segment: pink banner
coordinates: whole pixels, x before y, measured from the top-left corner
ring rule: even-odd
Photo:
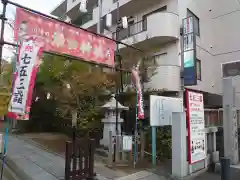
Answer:
[[[85,61],[91,61],[96,63],[114,66],[114,60],[115,42],[109,39],[94,34],[86,31],[82,29],[78,28],[50,19],[46,17],[35,14],[20,8],[17,8],[16,13],[15,25],[14,30],[14,36],[16,41],[20,40],[27,36],[36,36],[41,39],[44,43],[44,51],[53,52],[61,54],[65,54],[79,58]]]
[[[12,95],[9,107],[9,111],[8,115],[9,117],[17,120],[19,119],[24,120],[28,120],[31,107],[32,99],[32,95],[35,83],[36,76],[38,69],[40,61],[40,58],[42,54],[42,45],[38,42],[36,38],[32,37],[28,39],[23,41],[19,49],[18,55],[19,53],[18,59],[16,64],[17,68],[16,72],[14,73],[13,88]]]
[[[144,119],[144,110],[143,99],[142,88],[140,80],[139,73],[137,69],[132,69],[132,79],[134,84],[136,88],[138,100],[137,102],[138,110],[137,115],[138,113],[138,119],[141,120],[139,119]]]

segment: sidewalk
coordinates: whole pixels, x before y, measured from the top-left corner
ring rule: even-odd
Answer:
[[[15,170],[17,174],[21,175],[23,180],[64,180],[65,164],[65,160],[62,156],[48,152],[34,145],[16,137],[13,135],[9,135],[9,142],[7,152],[7,164]],[[100,163],[95,163],[95,171],[100,179],[113,179],[118,178],[125,175],[124,173],[117,172],[110,169],[106,167]]]

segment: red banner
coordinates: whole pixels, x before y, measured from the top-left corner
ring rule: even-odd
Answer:
[[[140,119],[144,119],[144,108],[143,99],[142,88],[140,80],[139,73],[137,69],[132,69],[132,80],[136,88],[138,100],[137,98],[138,113],[137,111],[138,117],[139,121]]]
[[[18,58],[16,64],[16,71],[14,74],[13,86],[12,95],[9,106],[9,111],[8,116],[16,120],[20,119],[23,120],[28,120],[32,102],[32,96],[35,83],[36,76],[40,62],[40,58],[42,54],[42,44],[40,44],[38,40],[34,38],[28,38],[30,39],[25,39],[20,46],[18,54]]]
[[[44,51],[57,53],[61,54],[65,54],[79,58],[83,59],[85,61],[91,61],[95,63],[104,64],[111,66],[114,66],[114,60],[115,42],[108,39],[83,30],[48,18],[25,10],[21,8],[17,8],[16,13],[15,25],[14,30],[14,36],[16,41],[20,40],[27,36],[36,36],[44,41]]]

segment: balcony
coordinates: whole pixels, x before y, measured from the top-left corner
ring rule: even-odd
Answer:
[[[118,33],[118,39],[127,44],[137,46],[135,47],[147,49],[145,48],[149,47],[151,47],[155,45],[164,44],[173,41],[177,40],[179,37],[179,22],[178,17],[176,14],[165,12],[158,12],[160,13],[156,13],[149,16],[145,19],[132,25],[130,25],[128,29],[121,29]],[[113,38],[116,39],[116,32],[113,33]],[[120,49],[125,47],[126,46],[120,45],[119,47]]]
[[[120,41],[126,39],[130,37],[138,34],[142,32],[147,30],[147,19],[145,19],[143,20],[138,22],[131,25],[126,29],[122,29],[119,31],[118,32],[118,40]],[[113,39],[117,39],[117,34],[115,31],[112,36]]]

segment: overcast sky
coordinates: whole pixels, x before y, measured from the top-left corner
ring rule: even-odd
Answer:
[[[58,5],[63,1],[61,0],[11,0],[17,3],[35,10],[40,11],[46,14],[50,14],[51,11]],[[15,7],[8,5],[7,8],[7,16],[10,21],[14,20],[15,12]],[[12,41],[12,37],[13,33],[11,28],[7,25],[6,24],[5,33],[5,40],[8,41]],[[6,46],[4,46],[3,56],[6,60],[7,59],[13,55],[12,52],[13,51],[8,49],[10,48]],[[0,9],[2,12],[2,4],[0,3],[1,8]]]

